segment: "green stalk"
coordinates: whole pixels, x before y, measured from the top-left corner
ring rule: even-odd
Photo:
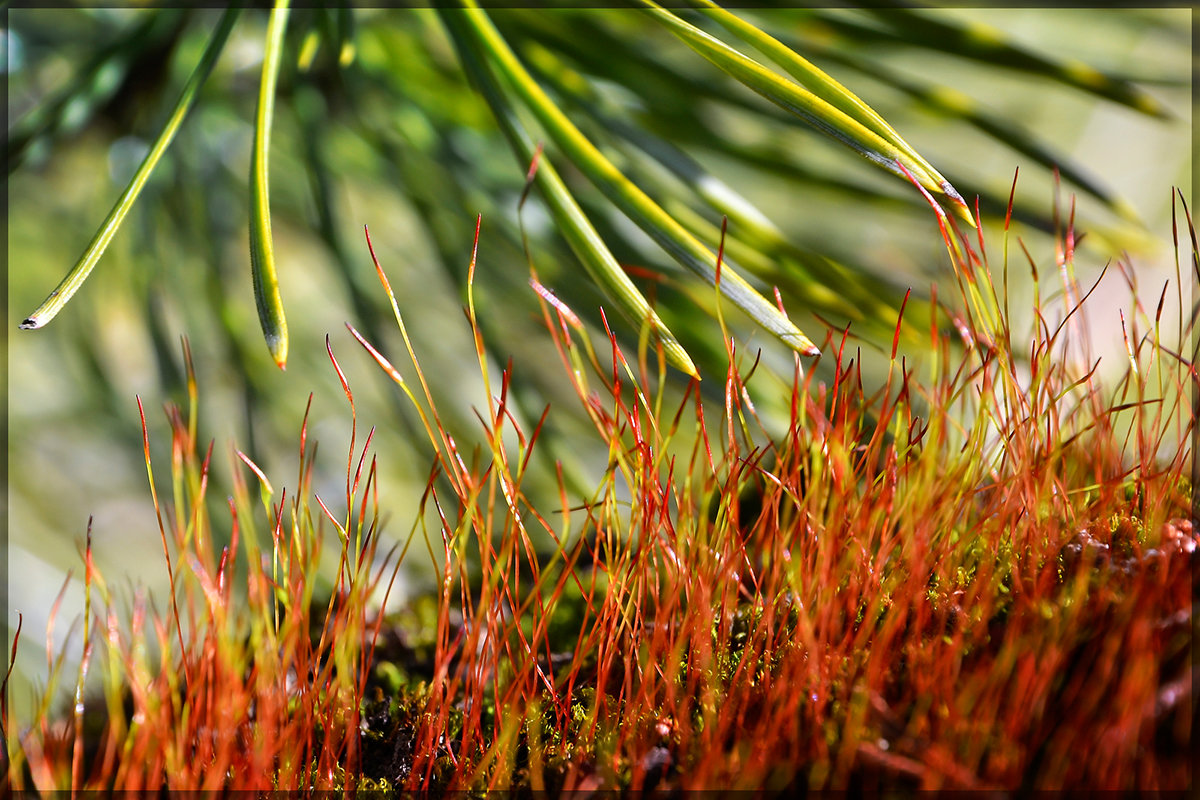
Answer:
[[[41,328],[57,315],[88,278],[135,202],[195,102],[200,90],[221,52],[240,9],[230,8],[225,11],[199,62],[192,72],[168,121],[126,188],[74,267],[39,307],[19,325],[20,329],[29,330]]]
[[[681,264],[703,277],[711,284],[716,284],[716,255],[693,236],[614,166],[578,129],[530,76],[484,12],[469,0],[467,8],[443,10],[444,18],[457,17],[463,21],[463,27],[531,110],[550,136],[571,160],[606,197]],[[722,265],[720,286],[722,293],[764,328],[800,353],[813,356],[819,352],[814,344],[786,317],[739,275],[729,264]]]
[[[253,286],[259,319],[269,351],[276,364],[282,369],[286,368],[288,345],[288,333],[276,275],[270,220],[268,175],[269,147],[274,98],[281,58],[283,36],[289,12],[289,0],[278,0],[270,15],[268,27],[256,117],[254,143],[250,169],[250,250]]]
[[[663,345],[665,355],[674,366],[692,376],[699,376],[696,368],[686,351],[626,274],[585,215],[548,159],[542,155],[534,178],[560,231],[593,280],[617,303],[624,314],[635,324],[648,324]],[[442,17],[456,45],[465,70],[480,90],[519,160],[528,164],[536,157],[536,148],[518,117],[515,108],[508,102],[495,78],[468,43],[468,33],[460,16],[443,11]]]

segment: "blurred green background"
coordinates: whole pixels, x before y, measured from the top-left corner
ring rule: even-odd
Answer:
[[[552,403],[537,486],[549,491],[552,459],[562,459],[580,493],[605,467],[539,320],[517,221],[526,170],[499,135],[490,111],[463,76],[452,44],[432,10],[295,10],[289,21],[271,145],[271,193],[276,259],[292,337],[287,372],[274,368],[262,339],[251,289],[248,245],[247,176],[267,14],[244,11],[195,108],[90,280],[56,320],[39,332],[15,330],[78,258],[153,141],[217,21],[217,10],[7,10],[3,36],[9,92],[8,194],[8,643],[20,612],[25,618],[12,698],[19,715],[44,675],[46,617],[69,569],[75,571],[56,630],[55,648],[82,609],[80,552],[89,515],[94,518],[95,556],[109,583],[161,594],[166,575],[143,466],[136,394],[146,407],[157,478],[165,489],[170,441],[161,406],[184,399],[180,338],[189,338],[200,383],[202,441],[215,440],[211,497],[220,520],[235,445],[261,464],[278,489],[294,489],[300,423],[310,391],[314,396],[309,436],[322,442],[315,492],[328,500],[342,496],[350,414],[324,348],[327,335],[356,395],[360,432],[375,425],[389,537],[407,536],[431,460],[410,407],[342,327],[349,320],[408,375],[412,374],[361,234],[367,224],[444,417],[462,444],[478,441],[482,386],[462,310],[475,215],[483,215],[475,290],[495,376],[512,357],[519,414],[530,423]],[[1053,177],[1037,153],[1063,166],[1062,196],[1077,193],[1080,277],[1086,288],[1104,262],[1128,251],[1145,297],[1175,278],[1169,228],[1172,186],[1191,198],[1191,10],[790,10],[738,12],[821,66],[871,105],[970,200],[980,194],[989,251],[998,269],[1002,210],[1018,165],[1017,228],[1051,285],[1057,285],[1050,237]],[[850,321],[870,377],[885,367],[895,308],[903,293],[953,295],[948,262],[930,209],[916,192],[737,85],[654,23],[632,10],[490,11],[498,28],[568,115],[663,206],[714,242],[722,214],[703,193],[720,182],[778,227],[786,245],[741,258],[766,293],[776,283],[793,318],[818,345]],[[622,263],[654,271],[660,311],[700,366],[707,398],[720,400],[724,358],[710,288],[678,268],[547,145],[547,153]],[[541,279],[597,330],[602,298],[556,232],[535,192],[522,211],[532,257]],[[763,365],[750,387],[767,423],[784,407],[792,354],[726,305],[726,316],[748,363],[761,348]],[[1089,303],[1094,348],[1123,358],[1116,308],[1129,308],[1128,285],[1113,273]],[[419,548],[405,570],[401,597],[430,585]],[[1013,257],[1014,298],[1028,297],[1026,264]],[[636,350],[637,330],[609,313],[628,353]],[[1131,82],[1091,81],[1076,61]],[[921,342],[906,339],[905,354],[920,359]],[[1088,83],[1111,89],[1109,98],[1084,90]]]

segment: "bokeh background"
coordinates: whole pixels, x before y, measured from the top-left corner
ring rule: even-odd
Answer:
[[[266,23],[265,11],[244,12],[195,109],[88,283],[58,318],[40,332],[15,330],[78,258],[156,135],[216,22],[217,10],[90,9],[8,9],[3,36],[8,91],[7,494],[7,653],[19,613],[24,622],[10,699],[20,720],[46,674],[46,625],[56,594],[67,587],[51,646],[58,651],[82,609],[82,540],[92,517],[96,562],[111,584],[161,597],[167,576],[145,476],[136,395],[145,405],[160,491],[170,463],[163,405],[185,397],[180,338],[189,339],[200,385],[201,439],[215,441],[211,495],[219,516],[237,446],[261,464],[279,488],[294,486],[300,422],[311,392],[310,437],[322,442],[316,492],[326,499],[341,496],[351,415],[326,353],[326,335],[356,394],[361,438],[374,425],[389,536],[407,537],[431,461],[410,407],[342,327],[349,320],[402,368],[409,366],[361,234],[367,224],[441,409],[461,444],[478,440],[482,386],[462,310],[475,215],[483,215],[475,290],[494,374],[512,358],[518,414],[531,421],[552,404],[537,481],[549,492],[555,458],[582,494],[604,466],[538,318],[519,222],[541,279],[597,329],[602,298],[555,232],[535,193],[518,213],[525,174],[458,66],[453,48],[431,10],[295,11],[289,23],[271,150],[271,194],[276,254],[292,340],[286,373],[271,365],[250,292],[246,178]],[[1088,287],[1105,263],[1128,254],[1143,299],[1177,283],[1169,236],[1173,186],[1192,199],[1191,10],[945,9],[919,12],[790,10],[741,12],[810,58],[874,107],[969,198],[981,195],[990,252],[997,259],[1003,208],[1018,166],[1016,227],[1047,282],[1043,296],[1059,287],[1050,237],[1055,180],[1036,152],[1063,166],[1062,199],[1077,195],[1079,280]],[[759,265],[762,288],[778,283],[793,319],[817,342],[850,321],[870,377],[883,367],[897,302],[909,286],[919,298],[952,279],[931,212],[912,189],[773,109],[634,11],[493,11],[493,20],[570,116],[676,215],[711,233],[721,214],[653,156],[664,145],[739,194],[779,227],[796,251]],[[663,275],[655,288],[664,315],[702,368],[707,396],[720,400],[723,352],[710,289],[682,272],[565,164],[555,161],[621,262]],[[726,311],[740,349],[765,364],[750,386],[768,424],[785,396],[793,360],[783,347],[739,315]],[[1110,375],[1124,368],[1118,309],[1130,310],[1129,283],[1114,269],[1087,305],[1091,342]],[[1156,115],[1082,89],[1079,63],[1128,80],[1133,99],[1162,109]],[[428,560],[406,562],[398,601],[429,586]],[[842,282],[817,293],[803,260],[836,264]],[[1027,265],[1013,257],[1012,289],[1016,314],[1029,297]],[[638,332],[617,321],[617,334],[632,353]],[[1034,57],[1024,70],[1014,51]]]

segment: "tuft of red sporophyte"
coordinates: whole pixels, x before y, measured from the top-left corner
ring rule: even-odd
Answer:
[[[754,394],[771,379],[729,338],[723,396],[714,404],[692,379],[673,394],[664,355],[650,346],[631,356],[604,322],[594,348],[591,327],[533,277],[530,284],[578,405],[607,461],[600,483],[582,496],[556,463],[556,495],[548,505],[528,484],[557,409],[526,417],[516,407],[521,364],[490,368],[469,290],[467,312],[486,398],[473,439],[449,433],[407,334],[411,378],[351,326],[350,335],[416,410],[433,456],[408,539],[383,529],[374,429],[359,443],[355,397],[331,339],[326,349],[352,419],[343,490],[317,496],[305,416],[295,487],[268,478],[250,455],[236,450],[226,537],[218,536],[207,494],[212,449],[196,439],[196,386],[189,359],[189,411],[168,407],[172,506],[160,499],[149,456],[150,424],[143,422],[147,469],[173,592],[167,604],[136,595],[124,617],[86,549],[87,578],[101,609],[85,613],[90,669],[103,672],[100,700],[81,694],[67,719],[44,707],[32,725],[11,725],[10,783],[17,789],[403,790],[429,792],[685,791],[720,788],[858,791],[1187,788],[1194,706],[1190,646],[1197,552],[1188,462],[1196,418],[1185,398],[1196,373],[1180,347],[1194,322],[1164,331],[1163,294],[1151,315],[1135,303],[1127,330],[1129,370],[1112,386],[1068,345],[1091,294],[1071,286],[1077,239],[1068,221],[1055,260],[1069,306],[1053,310],[1038,297],[1029,335],[1014,332],[980,232],[972,245],[950,218],[938,217],[959,292],[955,305],[934,299],[927,349],[909,353],[897,319],[886,375],[871,387],[849,331],[829,331],[816,363],[788,376],[784,419],[760,419]],[[437,580],[433,595],[397,610],[387,604],[395,574],[414,540],[424,544]],[[402,313],[377,259],[376,269],[404,334]],[[336,558],[331,585],[317,576],[330,552]],[[51,696],[61,662],[48,655]]]

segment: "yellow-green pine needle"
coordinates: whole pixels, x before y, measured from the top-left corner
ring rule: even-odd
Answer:
[[[272,357],[281,370],[286,367],[288,344],[287,326],[280,296],[274,258],[270,220],[268,174],[270,131],[275,90],[281,59],[283,36],[288,15],[288,0],[279,0],[270,14],[256,117],[254,142],[250,170],[250,250],[253,284],[257,309],[264,336]]]
[[[466,8],[442,11],[446,18],[452,15],[461,18],[480,50],[488,55],[498,74],[503,75],[565,154],[608,199],[682,265],[698,274],[710,283],[716,284],[716,255],[687,231],[629,179],[587,139],[540,87],[516,57],[484,11],[468,0]],[[816,355],[819,351],[809,338],[726,263],[722,268],[720,285],[722,293],[764,328],[797,351],[807,355]]]
[[[755,26],[708,0],[689,0],[693,5],[704,10],[714,20],[768,56],[815,96],[877,136],[904,156],[905,165],[915,174],[914,167],[925,172],[930,180],[926,188],[947,197],[961,217],[974,228],[974,219],[962,197],[942,175],[898,134],[878,113],[839,82],[786,45]],[[891,171],[897,172],[888,162],[878,162]],[[753,85],[746,84],[757,91],[764,93]]]
[[[54,318],[85,282],[103,254],[125,218],[195,102],[199,92],[221,52],[240,9],[230,8],[224,13],[200,60],[190,76],[168,121],[113,208],[74,267],[40,306],[20,324],[19,328],[28,330],[41,328]]]
[[[666,356],[673,366],[694,377],[699,376],[696,368],[686,351],[620,266],[601,237],[592,225],[548,159],[542,155],[534,178],[560,231],[591,277],[635,324],[647,322],[662,344]],[[468,32],[462,19],[455,15],[442,15],[458,46],[464,67],[478,86],[518,158],[527,164],[536,157],[536,148],[493,75],[467,43]]]
[[[826,134],[852,148],[877,165],[902,177],[906,168],[927,191],[945,196],[960,216],[974,228],[975,222],[964,199],[928,162],[913,151],[889,128],[886,136],[796,83],[784,78],[716,38],[690,24],[650,0],[642,0],[648,13],[704,58],[752,90]],[[822,91],[831,91],[831,84]]]

